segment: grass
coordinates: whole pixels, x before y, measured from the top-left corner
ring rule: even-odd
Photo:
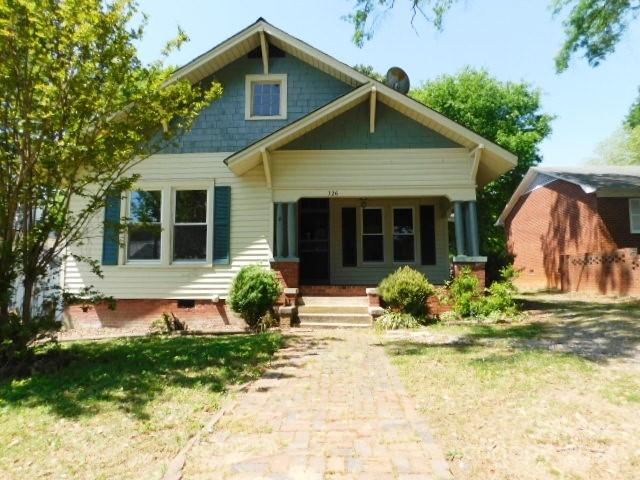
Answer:
[[[217,407],[228,385],[245,382],[258,376],[263,365],[282,344],[282,336],[270,334],[209,337],[154,337],[65,344],[55,357],[64,357],[67,366],[56,372],[37,374],[25,379],[9,379],[0,382],[0,478],[68,478],[91,479],[132,478],[159,479],[168,462]],[[38,353],[44,357],[53,353],[44,349]]]
[[[433,333],[464,335],[466,342],[451,344],[428,344],[404,341],[386,344],[386,350],[396,364],[448,458],[456,479],[532,479],[551,478],[574,479],[637,479],[640,471],[640,449],[636,440],[640,437],[640,367],[637,361],[640,342],[640,305],[601,305],[588,302],[565,304],[559,299],[542,306],[538,301],[528,323],[503,326],[485,325],[428,327]],[[570,347],[562,351],[548,346],[562,345]]]

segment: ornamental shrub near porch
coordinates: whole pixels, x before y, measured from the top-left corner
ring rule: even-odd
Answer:
[[[282,287],[274,271],[264,269],[257,265],[250,265],[242,268],[235,277],[232,284],[229,299],[231,309],[243,318],[251,330],[256,331],[260,325],[260,321],[271,309],[282,292]]]
[[[408,266],[403,266],[383,279],[379,286],[379,293],[384,302],[393,310],[410,314],[416,317],[423,317],[426,309],[426,304],[428,297],[434,293],[434,288],[423,274]]]

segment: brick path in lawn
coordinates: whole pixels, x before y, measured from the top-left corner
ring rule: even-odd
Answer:
[[[318,330],[293,333],[286,349],[282,349],[265,375],[237,398],[237,405],[224,416],[211,432],[207,432],[188,454],[183,472],[183,479],[355,479],[435,479],[450,478],[447,464],[439,447],[435,442],[375,335],[368,331],[338,330]]]

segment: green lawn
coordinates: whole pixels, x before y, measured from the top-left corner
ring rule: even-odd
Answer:
[[[61,353],[66,365],[56,372],[38,374],[25,379],[11,379],[0,382],[0,478],[63,478],[96,479],[126,478],[149,479],[160,477],[167,463],[178,451],[187,439],[199,429],[210,413],[217,409],[222,395],[228,385],[242,383],[259,375],[261,368],[281,345],[283,340],[278,333],[251,335],[234,335],[214,337],[156,337],[64,344]]]
[[[456,479],[496,479],[640,479],[640,419],[640,367],[637,347],[640,343],[640,305],[601,305],[584,303],[560,304],[555,301],[542,307],[537,304],[528,321],[521,324],[497,326],[429,326],[433,334],[463,335],[462,342],[426,344],[415,341],[386,342],[386,350],[396,365],[447,456]]]

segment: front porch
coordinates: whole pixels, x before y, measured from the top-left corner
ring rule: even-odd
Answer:
[[[487,260],[479,255],[479,244],[475,201],[451,201],[445,197],[426,197],[316,198],[302,198],[295,202],[274,202],[273,213],[273,249],[275,254],[271,267],[280,273],[286,286],[299,289],[301,295],[316,296],[364,296],[366,288],[375,286],[386,276],[401,266],[408,265],[421,272],[435,285],[443,285],[455,271],[459,270],[459,265],[470,264],[477,270]],[[450,256],[448,224],[452,216],[455,223],[455,256]]]

